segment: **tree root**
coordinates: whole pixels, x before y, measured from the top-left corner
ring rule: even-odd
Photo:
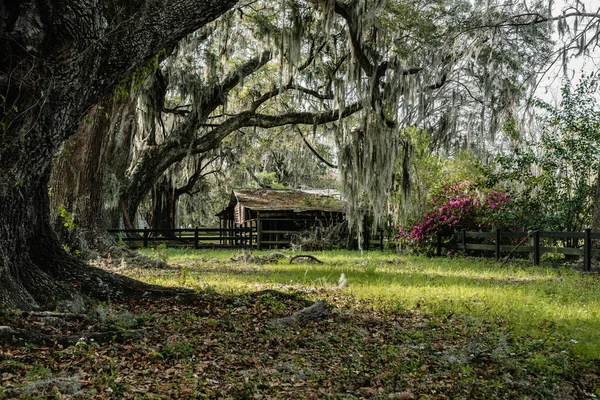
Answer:
[[[297,255],[290,258],[290,265],[295,259],[306,258],[307,258],[316,262],[320,264],[324,264],[325,263],[314,256],[310,255]]]
[[[323,300],[320,300],[315,303],[289,316],[269,321],[269,325],[277,327],[287,327],[299,325],[303,325],[309,322],[328,317],[329,315],[329,306],[327,302]]]

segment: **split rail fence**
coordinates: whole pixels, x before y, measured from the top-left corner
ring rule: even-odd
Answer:
[[[592,232],[590,228],[582,232],[558,232],[537,230],[529,232],[506,232],[497,230],[492,232],[476,232],[458,231],[449,235],[438,234],[436,239],[436,255],[441,256],[444,249],[449,250],[462,250],[465,255],[475,252],[494,252],[496,261],[500,261],[502,255],[511,255],[515,253],[529,253],[531,259],[535,265],[539,265],[542,254],[558,254],[579,256],[583,258],[583,266],[586,271],[591,271],[592,257],[600,257],[600,249],[593,247],[594,241],[600,240],[600,233]]]
[[[255,226],[232,228],[207,228],[181,229],[111,229],[107,231],[130,248],[140,248],[155,247],[162,244],[171,247],[192,247],[196,249],[202,248],[257,249],[289,247],[293,236],[298,235],[300,231],[264,230],[259,232]],[[384,234],[380,233],[368,239],[363,245],[366,250],[379,248],[382,252],[385,248]]]
[[[169,246],[192,246],[196,249],[203,248],[252,248],[256,243],[256,230],[252,228],[197,228],[191,229],[110,229],[107,231],[116,236],[118,240],[123,242],[132,248],[155,246],[162,244]]]

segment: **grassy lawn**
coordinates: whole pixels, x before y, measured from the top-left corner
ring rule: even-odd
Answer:
[[[268,288],[303,291],[309,292],[335,288],[343,272],[348,283],[339,293],[367,302],[373,307],[399,312],[418,309],[432,317],[445,317],[451,314],[492,321],[501,321],[510,326],[514,334],[527,334],[544,337],[551,333],[567,340],[575,353],[589,359],[600,359],[600,278],[596,275],[584,275],[576,270],[567,268],[535,267],[528,264],[510,264],[503,266],[491,261],[457,258],[438,258],[408,257],[378,252],[318,252],[310,253],[325,263],[290,263],[288,259],[281,259],[277,264],[249,265],[231,262],[232,252],[197,252],[186,250],[165,249],[145,251],[150,258],[166,257],[179,271],[161,271],[149,276],[145,270],[133,271],[131,276],[153,283],[172,286],[184,286],[200,290],[208,289],[235,294],[250,292]],[[343,295],[337,303],[344,306]],[[270,252],[255,252],[256,256]],[[292,252],[283,252],[290,257]]]
[[[375,252],[314,252],[321,264],[283,258],[275,263],[259,264],[230,260],[237,252],[160,249],[143,252],[153,259],[167,259],[172,269],[140,269],[128,267],[115,260],[104,267],[152,283],[193,288],[206,294],[205,299],[190,305],[172,302],[87,305],[89,319],[67,326],[71,331],[88,330],[143,331],[136,340],[117,340],[99,343],[84,339],[71,346],[4,346],[0,361],[0,398],[252,398],[256,399],[467,398],[591,399],[600,397],[600,281],[597,276],[573,270],[515,264],[501,266],[497,263],[461,258],[430,259]],[[306,307],[306,300],[324,299],[333,306],[327,318],[300,326],[281,328],[268,323]],[[35,326],[41,329],[58,329],[7,311],[0,316],[0,325]],[[253,296],[253,292],[272,289],[285,293],[300,293],[300,297],[278,295],[275,291]],[[254,252],[254,256],[265,256],[271,252]],[[340,286],[342,273],[347,283]]]

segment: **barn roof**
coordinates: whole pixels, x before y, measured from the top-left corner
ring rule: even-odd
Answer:
[[[300,212],[311,211],[346,212],[346,203],[337,196],[332,191],[312,190],[288,189],[234,189],[231,196],[229,205],[217,215],[222,215],[232,208],[238,203],[247,208],[256,211],[289,211]],[[328,192],[332,194],[325,194]]]

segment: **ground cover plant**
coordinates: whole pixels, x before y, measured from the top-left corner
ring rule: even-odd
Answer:
[[[157,261],[168,260],[170,268],[134,268],[115,259],[102,261],[103,267],[151,283],[197,289],[200,295],[190,300],[73,305],[69,314],[2,311],[0,318],[0,335],[4,340],[0,356],[0,398],[278,398],[382,398],[597,398],[600,394],[599,362],[600,358],[600,283],[597,276],[568,269],[514,264],[505,265],[465,258],[431,259],[376,252],[311,252],[323,264],[307,258],[290,259],[296,253],[282,252],[283,257],[269,257],[270,252],[194,251],[161,248],[144,253]],[[272,322],[301,310],[317,300],[326,300],[330,306],[327,317],[301,325],[282,326]],[[13,332],[36,331],[29,341],[10,340],[9,329]]]

